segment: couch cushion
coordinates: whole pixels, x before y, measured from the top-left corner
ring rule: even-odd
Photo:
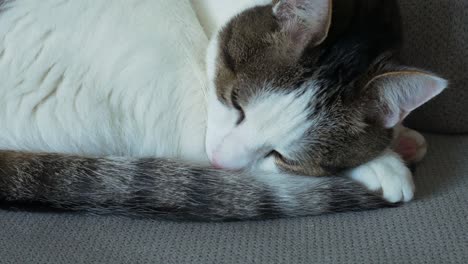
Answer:
[[[450,88],[439,97],[415,112],[407,121],[411,127],[426,131],[450,133],[468,133],[468,0],[399,0],[403,16],[405,33],[405,42],[401,57],[403,61],[411,65],[422,67],[435,72],[450,80]]]
[[[419,190],[416,201],[399,208],[364,212],[329,215],[316,217],[259,222],[229,223],[180,223],[125,219],[113,217],[98,217],[63,214],[29,213],[0,211],[0,263],[159,263],[163,264],[196,263],[204,264],[233,263],[264,263],[268,264],[283,263],[307,264],[316,263],[462,263],[468,259],[468,207],[466,203],[468,199],[468,137],[429,136],[430,150],[428,157],[418,169],[416,179]]]

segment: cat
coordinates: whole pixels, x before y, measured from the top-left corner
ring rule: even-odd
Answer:
[[[227,4],[226,12],[209,13],[216,9],[212,0],[201,1],[143,0],[88,1],[66,0],[14,0],[4,2],[0,16],[0,124],[0,202],[4,204],[39,204],[53,208],[94,213],[210,221],[260,219],[316,215],[325,213],[386,207],[412,200],[414,189],[411,173],[398,155],[389,147],[398,135],[392,132],[409,113],[443,91],[448,81],[428,72],[399,65],[390,53],[399,41],[398,8],[395,1],[255,0]],[[209,43],[207,34],[213,35]]]

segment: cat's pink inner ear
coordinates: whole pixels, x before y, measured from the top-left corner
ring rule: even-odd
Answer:
[[[402,71],[400,72],[392,72],[380,75],[374,78],[368,85],[379,89],[379,100],[383,105],[383,119],[385,128],[391,128],[402,122],[404,118],[414,110],[438,95],[448,86],[448,81],[439,77],[428,73],[417,71]]]
[[[303,49],[310,43],[317,45],[324,41],[326,38],[331,25],[332,15],[332,0],[279,0],[273,7],[273,12],[280,22],[283,32],[287,33],[291,38],[292,42],[296,44],[298,49]]]

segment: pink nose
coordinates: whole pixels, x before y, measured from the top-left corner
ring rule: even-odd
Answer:
[[[211,164],[214,168],[219,169],[223,169],[223,167],[220,163],[215,156],[214,156],[211,161]]]

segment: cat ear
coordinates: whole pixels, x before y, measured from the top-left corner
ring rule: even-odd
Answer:
[[[422,105],[441,93],[448,86],[448,81],[432,74],[419,71],[401,71],[387,73],[380,75],[372,79],[366,86],[366,90],[372,89],[373,94],[377,88],[378,113],[378,114],[383,123],[386,128],[392,128],[401,122],[409,113]]]
[[[278,20],[280,24],[282,31],[288,35],[296,47],[302,51],[309,43],[317,45],[323,42],[326,38],[331,25],[332,15],[332,0],[273,0],[273,13]]]

